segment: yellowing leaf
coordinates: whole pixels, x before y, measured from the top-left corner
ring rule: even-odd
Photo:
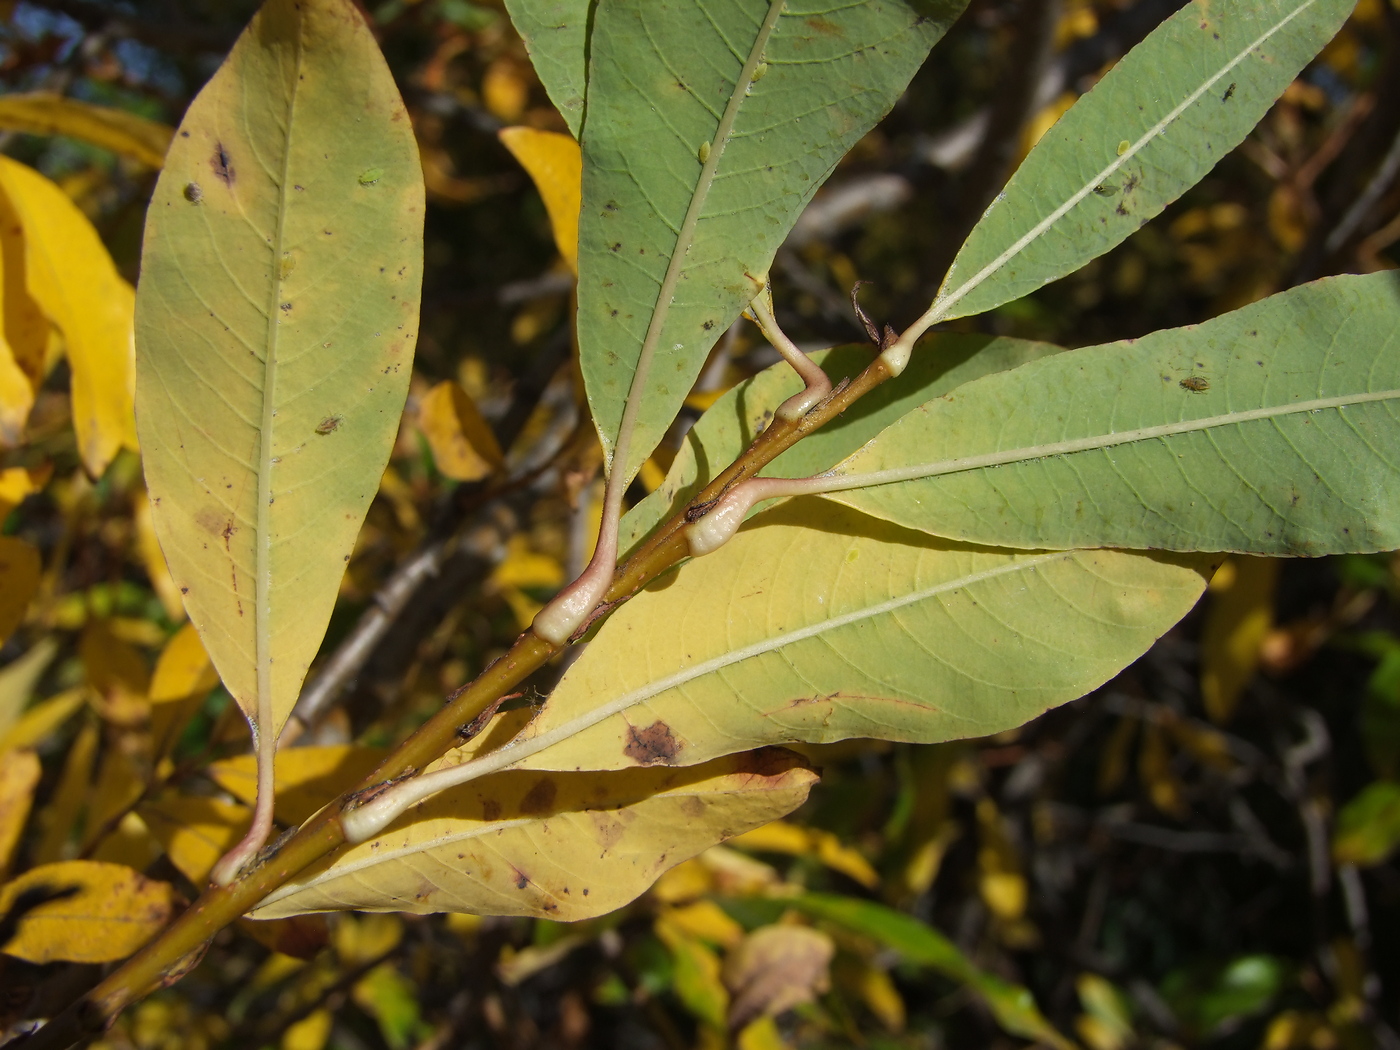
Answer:
[[[218,683],[218,678],[193,626],[187,623],[170,638],[160,655],[149,687],[149,698],[154,705],[181,699],[191,695],[206,693]]]
[[[28,287],[24,226],[11,202],[0,192],[0,321],[4,325],[0,349],[0,444],[15,446],[20,443],[36,390],[43,378],[51,325],[31,295]],[[7,470],[6,479],[13,477]]]
[[[1235,556],[1223,563],[1210,584],[1210,602],[1202,635],[1201,668],[1202,697],[1208,716],[1219,725],[1229,721],[1241,693],[1257,669],[1263,643],[1273,625],[1273,602],[1279,563],[1277,559]]]
[[[431,1031],[421,1018],[417,987],[391,963],[385,963],[374,968],[354,985],[351,991],[352,1000],[376,1021],[390,1050],[407,1050]]]
[[[62,135],[81,140],[135,160],[148,167],[159,168],[173,135],[173,128],[120,109],[92,104],[48,92],[10,94],[0,98],[0,128],[36,135]]]
[[[850,965],[841,967],[837,972],[838,979],[861,999],[887,1030],[897,1033],[903,1031],[906,1021],[906,1008],[901,995],[887,971],[861,962],[855,962]]]
[[[817,995],[830,988],[829,966],[836,949],[829,935],[808,926],[781,924],[762,927],[750,933],[726,961],[723,978],[733,997],[728,1019],[731,1027],[741,1027],[760,1015],[776,1016],[800,1004],[813,1001]]]
[[[116,747],[105,750],[99,765],[98,774],[90,792],[81,850],[85,852],[102,839],[141,797],[146,785],[145,779],[136,767],[134,759]]]
[[[772,1018],[765,1015],[745,1026],[734,1039],[738,1050],[789,1050],[789,1044],[783,1038]]]
[[[333,1020],[331,1012],[323,1008],[314,1011],[301,1020],[289,1026],[283,1034],[280,1046],[282,1050],[323,1050],[329,1038]]]
[[[37,549],[16,537],[0,536],[0,642],[4,641],[19,625],[30,602],[38,590],[41,567],[40,555]]]
[[[58,649],[58,643],[52,636],[41,639],[24,654],[0,670],[0,735],[4,734],[16,721]]]
[[[0,754],[12,748],[25,748],[37,744],[66,721],[85,701],[88,691],[81,686],[63,692],[38,703],[25,712],[0,738]]]
[[[136,549],[153,588],[167,615],[173,621],[178,622],[184,619],[186,615],[179,588],[172,577],[155,533],[150,502],[145,493],[140,491],[134,498],[132,517],[136,536]]]
[[[138,812],[151,832],[160,843],[177,869],[196,886],[203,886],[214,865],[246,831],[252,820],[252,811],[244,806],[208,797],[167,795],[159,799],[140,805]]]
[[[25,750],[4,757],[0,764],[0,875],[4,874],[25,825],[33,799],[33,791],[39,780],[41,769],[37,756],[33,751]]]
[[[691,936],[721,947],[734,947],[744,936],[743,927],[711,900],[700,900],[687,905],[669,910],[664,913],[668,922]]]
[[[454,380],[445,380],[432,388],[421,400],[418,415],[418,425],[430,447],[438,470],[447,477],[461,481],[475,481],[486,477],[503,467],[504,458],[492,431],[469,396]]]
[[[327,801],[352,788],[377,767],[387,753],[383,750],[349,745],[288,748],[279,751],[275,758],[276,812],[278,820],[289,826],[300,824],[322,807]],[[249,754],[213,762],[206,771],[219,785],[242,801],[253,804],[257,795],[256,756]]]
[[[547,555],[534,552],[527,537],[517,534],[512,536],[508,542],[506,557],[495,567],[488,581],[490,586],[497,588],[552,588],[557,587],[564,582],[564,570],[557,560]]]
[[[102,963],[125,958],[146,943],[170,919],[174,892],[169,884],[148,879],[134,870],[119,865],[90,861],[70,861],[38,866],[0,887],[0,914],[8,914],[18,901],[24,904],[14,936],[0,948],[5,954],[37,964],[60,961],[84,963]]]
[[[34,852],[34,862],[47,863],[65,859],[70,845],[75,840],[78,816],[87,797],[99,740],[98,726],[90,719],[79,730],[68,749],[60,779],[52,797],[39,818],[42,836]]]
[[[364,916],[341,916],[337,922],[332,937],[332,943],[343,964],[347,966],[362,965],[390,952],[402,941],[404,930],[402,921],[398,916],[386,914],[373,914]]]
[[[577,276],[578,233],[581,192],[581,154],[579,144],[569,135],[523,127],[504,128],[498,133],[500,140],[528,172],[539,191],[549,217],[557,248],[572,272]]]
[[[654,931],[670,951],[673,959],[673,986],[677,996],[690,1012],[703,1023],[716,1030],[724,1031],[729,1007],[729,995],[721,976],[721,966],[718,956],[706,945],[670,923],[667,918],[661,917],[654,923]]]
[[[26,290],[63,336],[72,374],[73,421],[84,466],[94,477],[101,474],[120,447],[137,448],[133,403],[133,290],[119,274],[92,224],[58,186],[23,164],[0,156],[0,187],[23,228]]]
[[[281,730],[322,640],[352,546],[389,456],[407,391],[417,330],[421,278],[422,176],[408,115],[372,34],[351,0],[269,0],[186,112],[148,210],[137,317],[139,421],[156,534],[189,613],[227,689],[267,740]]]
[[[27,496],[41,490],[43,483],[51,473],[51,469],[29,470],[22,467],[14,467],[0,470],[0,520],[5,516]]]
[[[858,851],[844,845],[836,835],[822,830],[802,828],[784,821],[776,821],[735,839],[730,845],[753,850],[784,853],[799,856],[815,854],[822,863],[833,870],[841,872],[867,888],[873,888],[879,884],[879,875]]]
[[[348,908],[418,912],[449,911],[533,915],[565,922],[614,911],[643,892],[661,873],[726,837],[788,813],[803,801],[816,776],[792,753],[766,749],[684,769],[638,769],[609,773],[503,772],[444,791],[403,816],[380,835],[319,862],[268,897],[253,915],[258,918]]]

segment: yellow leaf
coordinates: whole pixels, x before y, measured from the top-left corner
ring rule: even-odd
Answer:
[[[0,536],[0,642],[4,641],[19,625],[30,602],[38,590],[41,562],[38,550],[24,541],[12,536]]]
[[[444,911],[531,915],[570,922],[612,911],[641,894],[662,872],[723,839],[792,811],[804,800],[816,776],[792,753],[768,750],[737,755],[696,766],[643,768],[607,773],[499,772],[447,790],[420,804],[383,832],[313,865],[264,901],[253,917],[274,917],[305,912],[349,908],[427,912]]]
[[[88,691],[81,686],[63,692],[40,702],[24,713],[0,739],[0,754],[10,749],[30,747],[40,742],[61,725],[84,703]]]
[[[145,788],[145,779],[135,767],[133,759],[118,747],[110,747],[104,753],[89,798],[81,852],[85,852],[112,830],[116,823],[140,798]]]
[[[27,820],[33,797],[33,792],[41,774],[41,767],[36,754],[28,749],[6,756],[0,763],[0,876],[4,873]]]
[[[545,204],[558,250],[572,271],[577,275],[578,228],[581,194],[581,153],[578,143],[569,135],[523,127],[511,127],[499,131],[499,138],[531,176]]]
[[[743,927],[711,900],[700,900],[682,907],[672,909],[665,912],[668,921],[687,934],[712,944],[727,948],[736,945],[744,935]]]
[[[314,1011],[301,1020],[289,1026],[282,1035],[281,1050],[323,1050],[328,1040],[332,1025],[332,1013],[328,1010],[323,1008]]]
[[[15,934],[3,947],[5,954],[37,964],[53,962],[103,963],[122,959],[136,951],[164,926],[171,916],[173,891],[169,884],[147,879],[134,870],[122,866],[91,861],[70,861],[38,866],[0,887],[0,914],[8,914],[18,899],[44,901],[24,911]]]
[[[736,950],[730,953],[724,965],[724,982],[734,997],[728,1016],[730,1026],[738,1029],[760,1015],[776,1016],[798,1005],[809,1002],[830,988],[829,968],[836,949],[828,934],[804,925],[779,924],[762,927],[750,933]]]
[[[96,724],[90,721],[82,726],[69,747],[58,785],[51,800],[40,816],[42,837],[34,853],[35,863],[48,863],[63,859],[75,837],[79,813],[87,797],[99,740],[99,732]]]
[[[834,976],[843,988],[859,997],[887,1030],[894,1033],[902,1032],[906,1023],[906,1010],[904,1002],[888,972],[863,961],[846,956],[840,960],[834,970]]]
[[[202,886],[216,862],[240,839],[251,823],[252,811],[248,807],[212,798],[180,795],[167,795],[155,801],[143,804],[138,811],[177,869],[196,886]]]
[[[0,519],[2,519],[27,496],[41,490],[43,483],[51,473],[51,469],[31,470],[21,467],[12,467],[0,471]],[[4,394],[0,391],[0,401]]]
[[[528,102],[529,86],[514,62],[503,57],[493,62],[484,75],[482,83],[482,98],[488,110],[503,122],[511,122],[519,119]]]
[[[150,706],[147,696],[150,684],[150,673],[143,655],[132,646],[116,637],[107,621],[92,619],[85,627],[79,643],[79,654],[82,660],[87,680],[94,692],[94,705],[105,720],[119,726],[132,727],[149,720]]]
[[[149,689],[149,698],[154,705],[182,699],[188,696],[206,693],[218,684],[218,677],[193,625],[187,623],[170,638],[159,656]]]
[[[24,654],[0,670],[0,735],[4,734],[16,721],[58,649],[58,642],[50,636],[41,639]]]
[[[44,376],[51,325],[30,293],[27,282],[26,250],[23,224],[11,203],[0,192],[0,318],[3,322],[3,344],[0,348],[0,444],[15,446],[21,443],[26,422],[38,387]]]
[[[730,1004],[729,993],[721,976],[720,960],[713,950],[699,940],[688,935],[662,916],[654,923],[654,932],[670,951],[673,959],[673,987],[677,996],[693,1016],[712,1028],[724,1031]]]
[[[1076,1029],[1092,1050],[1120,1050],[1135,1040],[1127,999],[1112,983],[1095,974],[1083,973],[1075,981],[1080,1002],[1087,1013],[1076,1020]]]
[[[1273,626],[1273,607],[1279,564],[1277,559],[1236,555],[1228,559],[1217,572],[1210,585],[1210,602],[1203,630],[1201,658],[1201,686],[1204,705],[1212,721],[1223,725],[1231,718],[1240,695],[1257,669],[1263,644]]]
[[[879,876],[865,858],[857,851],[844,845],[837,836],[829,832],[802,828],[784,821],[777,821],[736,838],[729,845],[752,850],[783,853],[797,856],[814,855],[827,867],[846,875],[867,888],[872,888],[879,884]]]
[[[372,914],[361,916],[342,916],[336,924],[332,937],[332,943],[344,966],[362,965],[380,957],[396,948],[403,938],[403,922],[398,916],[390,914]]]
[[[146,570],[149,580],[167,615],[174,623],[184,620],[186,615],[179,587],[172,577],[155,533],[150,502],[145,492],[141,491],[134,496],[133,513],[137,553]]]
[[[564,570],[557,560],[547,555],[535,552],[530,546],[528,538],[517,533],[509,539],[506,556],[494,569],[488,582],[491,587],[556,588],[564,582]]]
[[[772,1017],[765,1015],[745,1026],[736,1037],[737,1050],[788,1050],[790,1044],[783,1039]]]
[[[300,824],[322,807],[329,800],[354,787],[380,763],[387,751],[350,745],[284,748],[275,757],[276,816],[279,821],[289,826]],[[213,762],[206,771],[219,785],[243,802],[254,804],[257,794],[256,755],[248,754]]]
[[[1167,734],[1163,727],[1155,722],[1144,722],[1138,765],[1139,778],[1153,805],[1165,815],[1181,820],[1187,813],[1182,784],[1172,768],[1171,755]]]
[[[503,467],[504,459],[494,435],[472,400],[454,380],[445,380],[432,388],[421,400],[418,415],[418,425],[430,447],[438,470],[447,477],[461,481],[475,481],[486,477]]]
[[[95,477],[101,474],[120,448],[137,449],[133,404],[134,374],[133,316],[134,290],[119,274],[93,226],[57,185],[21,163],[0,156],[0,186],[23,227],[26,289],[46,316],[63,334],[72,375],[73,422],[84,467]]]
[[[143,871],[162,856],[163,849],[146,824],[136,812],[127,811],[110,829],[93,848],[85,849],[82,854],[85,859],[117,864]]]
[[[160,168],[173,135],[171,127],[120,109],[92,104],[46,92],[8,94],[0,98],[0,128],[36,135],[62,135],[80,140],[132,159],[147,167]]]
[[[652,896],[663,903],[676,904],[693,900],[709,892],[714,886],[714,878],[710,871],[699,858],[688,860],[664,873],[655,883],[651,891]]]

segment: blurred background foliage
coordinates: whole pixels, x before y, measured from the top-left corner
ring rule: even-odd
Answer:
[[[806,750],[824,778],[798,814],[681,864],[631,907],[587,924],[449,916],[339,915],[225,929],[192,974],[133,1009],[96,1045],[109,1048],[714,1047],[1014,1047],[1035,1038],[1063,1048],[1398,1049],[1400,1044],[1400,556],[1301,561],[1227,560],[1203,604],[1139,661],[1093,694],[1000,737],[923,747],[857,742]],[[587,555],[598,515],[600,453],[580,409],[569,335],[571,274],[556,252],[539,192],[496,136],[507,125],[563,131],[498,0],[374,0],[367,9],[415,120],[429,197],[422,335],[404,428],[343,585],[298,744],[392,746],[495,657]],[[122,451],[99,479],[84,473],[69,418],[68,367],[59,359],[43,380],[22,441],[0,452],[2,532],[39,550],[43,572],[0,655],[0,864],[13,872],[73,858],[127,864],[190,900],[217,813],[240,797],[228,759],[247,751],[247,727],[226,695],[200,674],[151,534],[137,454]],[[1158,219],[1079,273],[961,327],[1079,346],[1200,321],[1307,279],[1400,266],[1400,14],[1389,0],[1361,0],[1353,18],[1243,144]],[[897,325],[921,313],[963,235],[1031,143],[1112,63],[1178,5],[1170,0],[975,0],[888,118],[845,159],[780,252],[773,271],[780,321],[806,346],[864,340],[848,299],[858,281],[865,310]],[[6,93],[48,91],[174,125],[254,9],[246,0],[5,0],[0,3],[0,80]],[[77,139],[2,131],[0,149],[54,179],[96,225],[125,277],[135,281],[151,167]],[[17,948],[13,892],[0,935],[0,1031],[15,1034],[96,980],[99,964],[37,961]],[[742,322],[722,339],[689,401],[686,420],[775,357]],[[639,479],[634,499],[662,478],[681,426]]]

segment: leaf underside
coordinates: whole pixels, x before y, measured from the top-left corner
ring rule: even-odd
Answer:
[[[1340,27],[1356,0],[1260,0],[1222,5],[1206,0],[1194,0],[1168,19],[1112,69],[1043,136],[978,223],[959,252],[933,305],[942,319],[974,315],[1019,298],[1079,267],[1124,240],[1198,181],[1254,128],[1273,102]]]
[[[591,35],[579,256],[579,345],[587,395],[607,456],[612,459],[628,394],[638,399],[636,429],[626,461],[614,466],[630,479],[671,424],[713,344],[755,294],[777,248],[808,200],[851,146],[890,109],[933,45],[963,6],[962,0],[916,7],[899,0],[877,0],[838,7],[806,0],[775,5],[757,0],[605,0],[597,6]],[[648,359],[646,380],[633,392],[635,374]]]
[[[1383,273],[1325,278],[1195,326],[1068,352],[980,380],[911,412],[842,464],[838,472],[860,472],[1002,455],[1018,461],[834,494],[828,497],[884,519],[956,540],[1020,548],[1120,547],[1308,556],[1400,548],[1400,277]],[[1064,453],[1066,443],[1099,447]]]
[[[453,788],[416,807],[374,839],[344,849],[272,894],[252,915],[258,919],[345,908],[422,913],[443,911],[540,916],[564,922],[612,912],[644,892],[663,872],[724,839],[770,822],[801,805],[816,777],[796,754],[768,749],[686,769],[657,769],[588,774],[504,772]]]
[[[505,0],[505,6],[516,29],[524,42],[537,74],[549,97],[562,116],[575,139],[579,138],[584,114],[587,79],[587,36],[590,8],[597,0]]]
[[[371,34],[349,0],[270,0],[191,106],[172,147],[149,210],[138,301],[138,417],[156,531],[192,620],[229,691],[253,719],[260,687],[270,692],[274,733],[284,723],[321,641],[356,534],[382,474],[406,396],[418,321],[423,211],[421,169],[407,113]]]

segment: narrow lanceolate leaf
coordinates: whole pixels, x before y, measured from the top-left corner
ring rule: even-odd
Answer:
[[[138,308],[138,411],[157,534],[191,616],[226,686],[252,718],[262,695],[275,733],[290,711],[323,634],[351,546],[384,469],[406,395],[418,319],[423,193],[417,150],[405,109],[369,30],[350,0],[270,0],[186,114],[149,209]]]
[[[765,744],[863,737],[925,742],[983,735],[1010,728],[1099,685],[1141,653],[1194,604],[1203,590],[1207,559],[1099,551],[1020,553],[965,547],[902,529],[821,500],[795,499],[755,517],[725,546],[644,592],[615,612],[518,741],[477,761],[515,768],[606,769],[665,763],[689,764]]]
[[[1400,277],[1384,273],[1323,279],[1196,326],[1064,353],[965,386],[912,412],[844,462],[837,473],[893,472],[918,479],[838,493],[830,497],[887,520],[967,542],[1022,548],[1102,546],[1301,555],[1388,550],[1400,546]]]
[[[375,838],[343,850],[273,893],[252,915],[257,919],[351,908],[359,910],[533,915],[566,922],[610,912],[644,892],[664,871],[719,842],[789,813],[804,801],[817,776],[792,753],[770,750],[727,758],[691,769],[630,770],[617,773],[502,773],[447,790],[415,808]]]
[[[5,641],[21,623],[30,602],[38,591],[41,569],[41,558],[38,549],[17,537],[0,536],[0,642]]]
[[[890,109],[930,49],[964,5],[963,0],[880,0],[835,6],[810,0],[601,0],[592,29],[580,236],[579,334],[581,361],[590,405],[609,460],[615,457],[625,411],[636,420],[624,461],[613,466],[629,479],[644,462],[682,404],[710,348],[756,292],[776,250],[810,197],[849,148]]]
[[[861,399],[858,404],[778,457],[762,473],[771,477],[803,477],[829,469],[916,406],[981,376],[1009,369],[1062,349],[1051,344],[1016,339],[934,332],[919,342],[909,365],[897,382],[883,384]],[[680,508],[744,451],[787,398],[802,389],[802,381],[790,366],[780,362],[723,394],[691,428],[662,485],[625,515],[621,522],[619,548],[625,552]],[[868,344],[822,350],[811,356],[835,381],[856,374],[869,363],[873,350]]]
[[[1340,27],[1356,0],[1257,0],[1224,4],[1206,0],[1192,0],[1131,51],[1041,139],[982,218],[958,254],[933,305],[917,328],[938,320],[980,313],[1025,295],[1111,249],[1196,183],[1257,124],[1271,104]]]
[[[23,238],[23,262],[16,265],[16,276],[22,273],[29,298],[62,335],[71,370],[73,422],[84,466],[93,477],[101,474],[121,447],[136,448],[136,429],[132,411],[133,365],[132,333],[133,291],[119,273],[93,225],[58,186],[26,165],[0,156],[0,186]],[[20,368],[32,375],[32,348]],[[11,273],[11,254],[5,251],[6,274]],[[12,345],[19,360],[18,343]]]
[[[589,15],[598,0],[505,0],[505,5],[513,23],[523,40],[541,82],[575,138],[579,137],[584,116],[587,78],[587,48]]]
[[[166,125],[120,109],[88,103],[49,92],[9,94],[0,98],[0,129],[40,135],[62,135],[77,139],[130,158],[151,168],[159,168],[173,136],[173,129]]]

